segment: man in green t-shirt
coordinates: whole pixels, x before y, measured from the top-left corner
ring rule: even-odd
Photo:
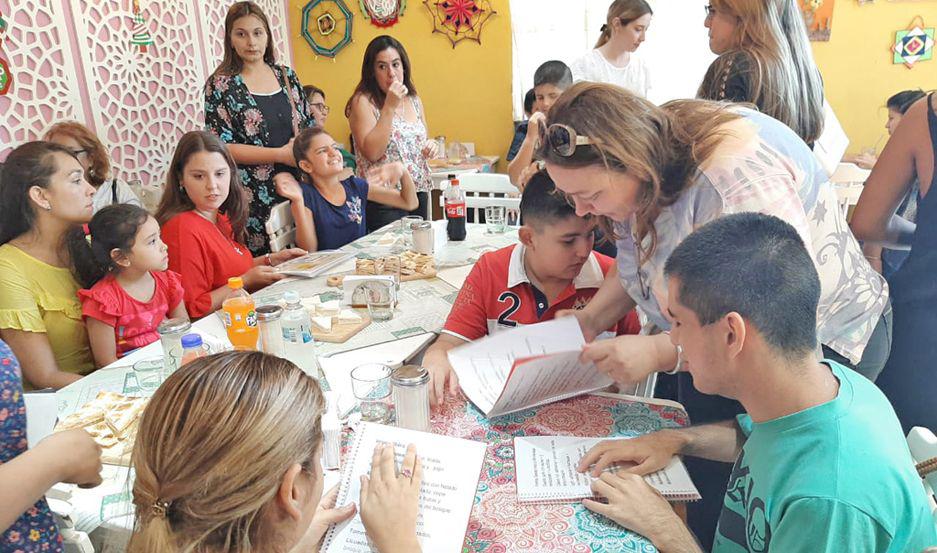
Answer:
[[[604,442],[587,453],[578,468],[593,471],[593,492],[608,499],[608,504],[585,499],[585,506],[650,539],[662,552],[700,552],[695,539],[667,502],[639,476],[663,468],[674,454],[685,454],[734,464],[717,530],[713,552],[918,552],[937,543],[937,529],[895,413],[885,396],[868,379],[834,362],[816,360],[816,313],[821,287],[813,262],[795,228],[777,218],[752,212],[721,217],[688,236],[675,250],[666,264],[672,341],[681,353],[682,369],[690,372],[697,390],[739,400],[747,412],[734,420],[678,430],[666,430],[633,439]],[[638,465],[617,475],[602,470],[610,464],[627,460]]]

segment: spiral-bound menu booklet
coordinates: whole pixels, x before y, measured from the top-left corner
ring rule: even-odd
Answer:
[[[377,443],[393,443],[395,450],[396,463],[399,469],[408,444],[414,444],[422,464],[423,473],[417,522],[417,534],[423,552],[442,553],[461,553],[486,449],[485,443],[371,423],[361,423],[357,430],[354,442],[343,463],[342,476],[336,504],[340,506],[359,501],[361,475],[370,473],[373,452]],[[352,519],[332,526],[326,534],[321,551],[328,553],[376,553],[369,542],[360,515],[356,513]]]
[[[604,440],[621,438],[590,438],[559,436],[532,436],[528,437],[514,437],[515,463],[518,499],[521,503],[566,503],[594,497],[590,487],[592,480],[590,474],[577,472],[576,467],[584,455],[596,444]],[[679,457],[674,457],[666,468],[643,477],[669,501],[695,501],[701,497]],[[605,470],[614,472],[624,467],[617,465]]]

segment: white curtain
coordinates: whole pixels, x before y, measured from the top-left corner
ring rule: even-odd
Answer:
[[[548,60],[557,59],[569,64],[592,48],[598,38],[600,26],[604,24],[610,0],[510,0],[513,41],[513,90],[515,119],[519,119],[523,112],[523,96],[533,85],[533,73],[540,64]],[[644,58],[650,68],[652,83],[650,99],[658,104],[676,98],[693,97],[709,65],[715,57],[708,49],[708,31],[703,25],[707,0],[649,0],[654,14],[645,42],[636,53]]]

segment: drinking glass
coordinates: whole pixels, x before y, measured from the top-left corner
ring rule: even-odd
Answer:
[[[505,232],[506,207],[502,206],[489,206],[485,208],[486,234],[500,234]]]
[[[164,358],[150,358],[141,360],[135,363],[132,368],[136,378],[140,390],[144,392],[152,392],[156,390],[162,382],[163,378]]]
[[[368,311],[372,320],[376,322],[383,322],[392,319],[393,315],[394,302],[396,289],[394,285],[388,282],[380,281],[372,281],[365,284]]]
[[[375,363],[369,363],[354,368],[351,372],[352,385],[354,396],[358,401],[363,421],[385,424],[389,422],[391,417],[391,367],[385,364]]]
[[[403,235],[405,244],[408,248],[412,248],[412,224],[423,222],[423,217],[419,216],[408,215],[400,219],[400,226],[401,234]]]

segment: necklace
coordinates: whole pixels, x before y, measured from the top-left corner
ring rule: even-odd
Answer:
[[[196,210],[192,210],[196,213],[211,224],[211,225],[222,237],[226,241],[232,246],[235,252],[239,255],[243,255],[243,252],[238,243],[234,240],[225,235],[217,225],[216,221],[213,221],[203,214]]]

